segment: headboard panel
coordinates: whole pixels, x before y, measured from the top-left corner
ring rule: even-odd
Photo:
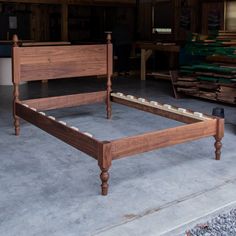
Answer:
[[[110,61],[112,57],[112,46],[109,42],[108,44],[86,45],[65,46],[21,47],[17,46],[13,47],[13,71],[14,69],[13,83],[18,83],[22,81],[47,80],[61,78],[67,78],[83,76],[104,75],[111,75],[112,71],[112,61]]]

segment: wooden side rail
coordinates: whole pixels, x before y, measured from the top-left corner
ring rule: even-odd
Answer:
[[[101,145],[101,142],[91,137],[90,137],[83,133],[79,131],[74,130],[74,129],[59,122],[50,118],[50,117],[43,115],[38,112],[33,110],[30,108],[26,107],[20,103],[16,103],[16,115],[31,123],[50,134],[58,138],[68,144],[78,149],[96,159],[98,159],[98,155],[99,145]]]
[[[124,100],[120,98],[116,97],[112,97],[112,101],[116,103],[124,105],[141,110],[147,112],[162,116],[171,119],[173,119],[180,122],[187,123],[193,123],[197,121],[196,119],[188,117],[184,117],[178,114],[175,114],[168,111],[161,110],[157,108],[152,107],[144,105],[144,104],[135,103],[131,101]]]
[[[82,105],[90,104],[100,102],[104,102],[106,99],[106,91],[100,91],[98,92],[86,93],[70,95],[52,97],[33,99],[27,100],[21,101],[21,102],[37,109],[38,110],[46,110],[62,108],[71,107]]]
[[[178,144],[199,139],[200,138],[216,135],[217,131],[217,120],[212,120],[206,121],[181,126],[158,131],[151,132],[135,136],[124,138],[117,140],[111,141],[111,151],[113,159],[118,159],[130,155],[132,155],[149,151],[160,148]]]
[[[201,121],[200,119],[195,116],[196,117],[192,116],[194,115],[188,116],[183,113],[181,114],[180,112],[176,113],[173,112],[173,110],[164,109],[160,109],[157,107],[150,105],[150,101],[145,102],[147,103],[138,102],[137,99],[127,99],[127,96],[120,96],[120,97],[115,94],[111,94],[111,99],[113,102],[128,106],[134,108],[147,112],[162,116],[170,119],[178,121],[184,123],[193,123]],[[172,106],[170,107],[177,109],[176,107]],[[192,113],[193,115],[193,112],[189,110],[186,110]]]

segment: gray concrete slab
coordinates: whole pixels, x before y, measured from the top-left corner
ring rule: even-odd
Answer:
[[[148,211],[134,217],[128,221],[121,224],[106,228],[94,234],[94,235],[99,236],[124,235],[122,236],[139,235],[151,235],[155,236],[158,235],[163,236],[184,235],[187,229],[190,229],[199,223],[205,223],[207,219],[233,208],[231,207],[236,207],[236,202],[235,198],[236,190],[231,191],[236,188],[236,179],[233,180],[226,182],[205,191],[189,195],[169,203],[151,211]]]
[[[18,138],[13,135],[13,130],[11,114],[11,98],[12,88],[7,86],[1,86],[0,92],[0,235],[9,236],[25,236],[66,235],[70,236],[105,235],[173,235],[181,234],[192,224],[234,205],[236,198],[235,182],[236,176],[236,132],[235,128],[236,120],[235,107],[219,105],[225,108],[226,120],[226,128],[221,161],[214,161],[214,138],[207,138],[146,153],[115,161],[112,166],[109,193],[107,197],[100,196],[100,189],[99,168],[93,159],[33,126],[25,122],[21,122],[21,134]],[[180,123],[115,104],[113,108],[113,119],[109,121],[105,119],[104,105],[100,104],[49,112],[58,118],[78,127],[82,130],[91,132],[100,139],[107,139],[136,134],[155,129],[160,129],[180,125]],[[217,104],[188,98],[177,100],[171,97],[171,85],[167,82],[160,82],[148,80],[144,83],[137,80],[125,79],[114,80],[114,90],[149,98],[202,112],[211,113],[213,107],[220,106]],[[47,95],[54,95],[101,89],[104,85],[103,81],[89,79],[72,81],[49,82],[48,89],[42,89],[41,83],[33,83],[20,87],[25,97],[35,97]]]

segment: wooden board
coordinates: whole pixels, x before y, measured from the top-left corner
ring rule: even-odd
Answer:
[[[78,131],[73,130],[69,127],[62,124],[57,121],[53,120],[46,116],[42,115],[35,111],[31,109],[26,107],[19,103],[17,103],[16,106],[16,115],[33,124],[43,130],[56,137],[74,147],[86,153],[96,159],[98,159],[98,147],[100,143],[100,142]]]
[[[124,138],[119,140],[111,141],[112,148],[111,150],[113,159],[118,159],[128,155],[132,155],[152,150],[177,144],[195,140],[201,138],[213,135],[216,133],[216,120],[214,121],[196,123],[188,125],[166,129],[162,131],[157,131],[130,137]]]
[[[18,68],[18,72],[17,77],[14,77],[15,80],[23,81],[44,80],[62,78],[68,78],[80,76],[103,75],[107,75],[107,58],[105,53],[104,55],[104,51],[106,51],[106,45],[82,45],[78,46],[56,46],[34,47],[13,47],[13,60],[18,60],[17,64]]]
[[[104,102],[106,98],[106,91],[101,91],[97,92],[87,93],[70,95],[51,97],[34,99],[26,100],[22,101],[22,103],[34,108],[38,110],[48,110],[61,108],[78,106],[88,104],[100,102]]]

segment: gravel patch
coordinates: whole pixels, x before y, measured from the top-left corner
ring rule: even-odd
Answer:
[[[229,213],[222,214],[203,224],[199,224],[192,229],[186,232],[186,236],[236,236],[236,209],[232,209]]]

